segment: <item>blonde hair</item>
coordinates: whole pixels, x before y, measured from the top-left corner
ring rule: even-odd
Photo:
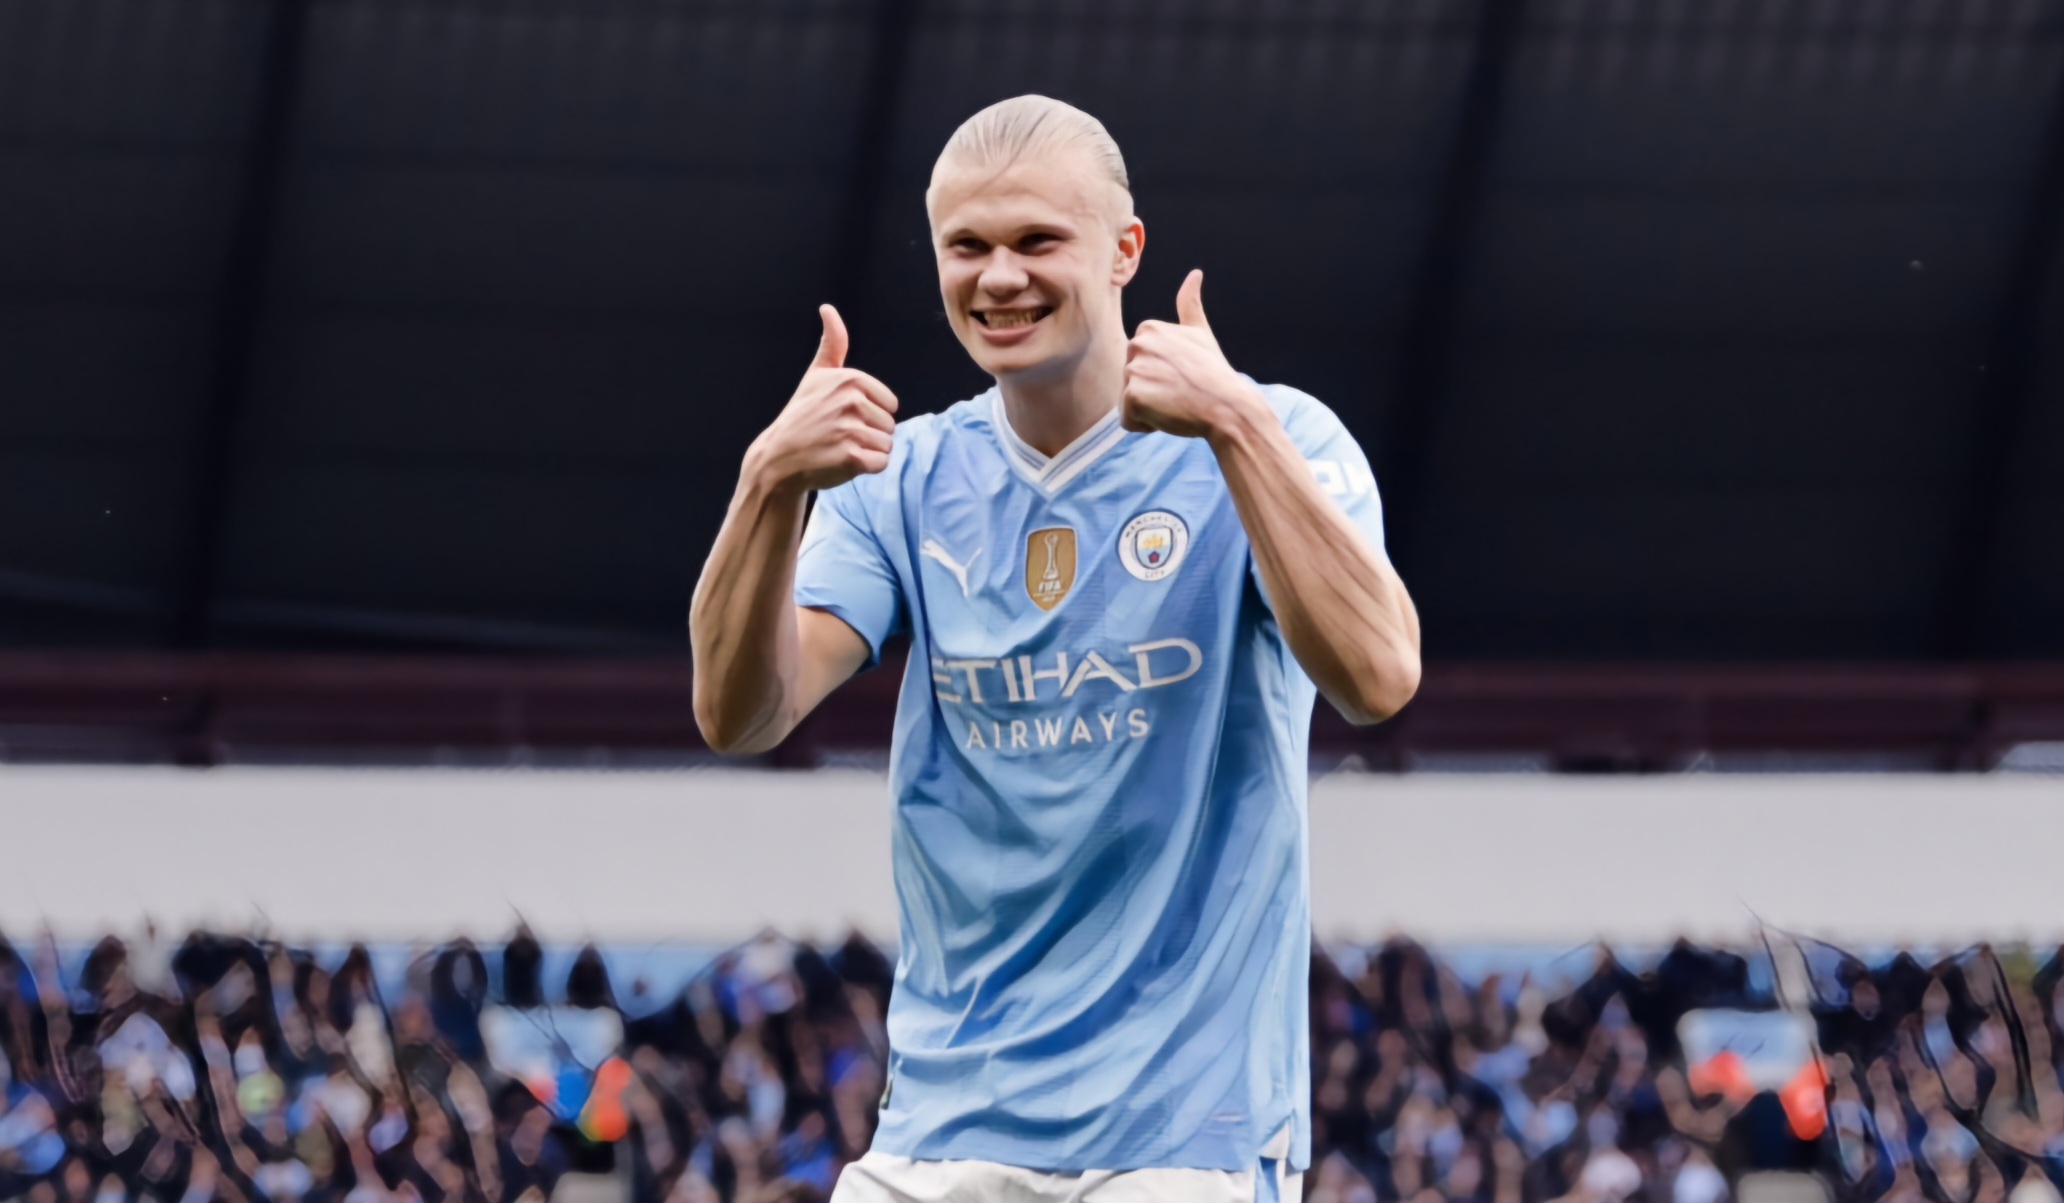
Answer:
[[[1039,94],[1025,94],[992,104],[970,117],[955,130],[935,164],[932,182],[936,185],[940,168],[949,161],[970,162],[1002,169],[1027,154],[1059,148],[1078,148],[1087,153],[1100,172],[1130,198],[1129,179],[1121,150],[1100,121],[1070,104]]]

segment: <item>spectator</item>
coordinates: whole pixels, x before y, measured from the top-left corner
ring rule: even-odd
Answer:
[[[328,968],[306,950],[194,932],[169,957],[107,937],[87,952],[68,991],[47,940],[31,965],[0,940],[0,1202],[546,1203],[569,1172],[620,1169],[639,1203],[764,1203],[825,1198],[840,1168],[867,1148],[883,1083],[891,960],[858,936],[823,954],[766,933],[717,961],[670,1002],[647,996],[631,1020],[619,1012],[607,952],[582,947],[555,995],[543,978],[544,949],[526,928],[501,951],[499,969],[468,941],[423,951],[397,980],[383,981],[362,945]],[[1741,956],[1681,942],[1644,972],[1600,948],[1587,975],[1568,990],[1548,991],[1536,972],[1466,980],[1423,947],[1399,939],[1340,963],[1315,953],[1311,991],[1314,1163],[1305,1185],[1311,1203],[1726,1203],[1747,1169],[1791,1164],[1823,1175],[1839,1203],[2057,1203],[2064,1176],[2064,959],[2012,972],[1983,946],[1931,966],[1903,953],[1876,967],[1838,949],[1809,949],[1826,1105],[1760,1089],[1736,1071],[1686,1064],[1678,1024],[1694,1008],[1768,1008]]]

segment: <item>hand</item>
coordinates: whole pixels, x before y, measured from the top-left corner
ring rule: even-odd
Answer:
[[[1121,423],[1127,431],[1159,431],[1183,437],[1208,437],[1222,426],[1230,415],[1247,408],[1267,409],[1267,401],[1229,365],[1205,319],[1201,298],[1203,272],[1192,269],[1177,294],[1178,325],[1155,320],[1143,321],[1128,346]]]
[[[888,466],[898,400],[888,388],[868,374],[844,367],[849,338],[842,320],[833,306],[820,306],[823,333],[817,353],[782,413],[755,441],[746,457],[746,471],[777,491],[803,491],[829,489],[864,473],[879,473]]]

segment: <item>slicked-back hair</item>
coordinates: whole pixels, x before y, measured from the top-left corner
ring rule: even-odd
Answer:
[[[1043,95],[1025,94],[992,104],[970,117],[955,130],[935,165],[933,179],[936,184],[939,169],[949,162],[970,163],[1002,169],[1028,155],[1053,149],[1081,149],[1104,175],[1129,197],[1131,189],[1121,150],[1100,121],[1076,107]]]

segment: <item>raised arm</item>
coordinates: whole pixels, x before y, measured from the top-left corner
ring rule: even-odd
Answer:
[[[1202,272],[1191,272],[1178,295],[1179,324],[1144,321],[1128,352],[1124,420],[1127,429],[1160,431],[1210,442],[1254,551],[1258,572],[1288,646],[1324,696],[1352,723],[1378,723],[1399,711],[1415,693],[1421,675],[1419,618],[1404,585],[1383,555],[1320,486],[1268,400],[1229,366],[1206,322],[1201,300]]]
[[[808,495],[888,466],[897,400],[878,380],[843,366],[849,340],[835,308],[821,307],[824,332],[815,358],[783,412],[747,451],[734,497],[696,588],[690,614],[695,718],[707,743],[719,753],[757,753],[777,746],[828,693],[866,663],[870,650],[859,634],[831,614],[799,607],[793,602],[798,547]]]
[[[1256,564],[1278,622],[1294,655],[1322,692],[1351,723],[1368,724],[1383,721],[1401,710],[1416,691],[1420,676],[1420,631],[1415,607],[1396,571],[1321,487],[1265,398],[1230,413],[1209,438],[1253,548]]]

